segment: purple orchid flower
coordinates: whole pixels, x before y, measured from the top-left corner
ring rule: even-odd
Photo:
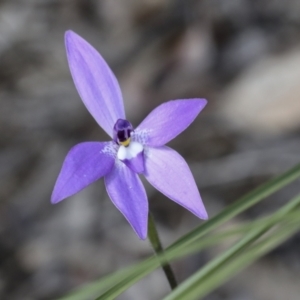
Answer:
[[[81,143],[73,147],[67,155],[57,180],[50,200],[54,204],[76,193],[97,180],[104,176],[106,189],[111,200],[124,216],[141,239],[146,239],[147,235],[148,209],[148,202],[146,193],[138,174],[143,174],[148,181],[158,190],[169,198],[190,211],[201,219],[207,219],[208,217],[192,174],[185,160],[175,151],[164,145],[174,138],[189,126],[208,102],[204,99],[184,99],[169,101],[155,108],[135,130],[127,119],[126,121],[121,91],[118,82],[113,73],[102,57],[89,43],[72,31],[67,31],[65,35],[65,42],[69,66],[77,90],[87,109],[98,123],[113,140],[106,142],[89,142]]]

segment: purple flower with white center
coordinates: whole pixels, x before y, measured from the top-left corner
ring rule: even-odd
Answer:
[[[166,196],[202,219],[207,219],[208,217],[192,174],[185,160],[175,151],[165,145],[189,126],[208,102],[204,99],[184,99],[169,101],[155,108],[135,130],[127,119],[126,121],[121,91],[117,80],[109,67],[101,56],[89,43],[72,31],[67,31],[65,35],[65,42],[69,66],[77,90],[86,107],[94,118],[113,140],[106,142],[89,142],[81,143],[73,147],[66,157],[52,193],[51,202],[54,204],[76,193],[97,180],[104,176],[106,189],[111,200],[124,216],[141,239],[146,239],[147,235],[148,209],[148,202],[146,193],[138,174],[143,174],[148,181],[158,190]]]

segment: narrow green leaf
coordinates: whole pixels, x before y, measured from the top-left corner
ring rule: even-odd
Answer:
[[[292,222],[289,226],[285,226],[275,231],[265,239],[256,244],[245,252],[242,252],[233,259],[227,262],[225,266],[223,265],[208,277],[200,278],[191,285],[187,286],[179,292],[177,289],[162,300],[191,300],[200,299],[228,280],[233,276],[273,249],[289,238],[299,230],[300,224],[299,215],[298,217],[297,223]]]
[[[278,211],[272,215],[269,219],[269,223],[267,222],[258,227],[251,230],[247,235],[234,245],[222,254],[210,262],[195,274],[185,281],[168,296],[164,300],[194,299],[192,298],[186,298],[188,291],[195,285],[199,285],[199,282],[209,275],[216,274],[220,267],[225,264],[234,257],[243,251],[250,245],[275,225],[278,226],[280,217],[283,217],[290,212],[295,213],[293,210],[299,205],[300,201],[300,194],[299,196],[294,197],[291,201]],[[296,221],[298,221],[300,215],[298,210],[298,215]],[[294,217],[290,219],[294,222]],[[184,296],[185,298],[180,298]]]

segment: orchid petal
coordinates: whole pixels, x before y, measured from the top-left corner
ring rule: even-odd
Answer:
[[[115,159],[116,151],[113,145],[113,142],[87,142],[76,145],[72,148],[67,155],[64,162],[60,173],[57,180],[52,194],[51,201],[54,204],[78,192],[95,181],[109,173],[113,167]]]
[[[207,100],[203,99],[189,99],[183,100],[173,100],[162,104],[153,110],[135,130],[135,135],[137,139],[147,145],[157,147],[165,144],[174,138],[188,127],[194,120],[207,103]]]
[[[105,181],[107,192],[110,198],[114,204],[120,211],[124,216],[130,224],[140,239],[146,239],[147,235],[148,206],[147,196],[143,185],[137,174],[132,171],[124,164],[119,161],[117,161],[112,171],[105,177]]]
[[[137,173],[142,173],[144,170],[144,162],[143,147],[140,143],[132,141],[127,147],[126,147],[122,145],[120,146],[117,154],[118,159],[125,163],[131,170]]]
[[[197,187],[191,172],[185,160],[175,151],[168,147],[164,146],[157,148],[153,148],[149,147],[145,153],[146,154],[145,161],[145,177],[154,187],[166,196],[180,205],[184,207],[203,220],[208,218],[207,213],[202,201]]]
[[[65,42],[69,66],[73,79],[74,83],[81,98],[88,110],[100,126],[112,137],[113,135],[113,127],[118,118],[125,119],[125,115],[121,91],[118,82],[113,73],[105,61],[97,51],[93,47],[77,34],[69,30],[65,35]]]

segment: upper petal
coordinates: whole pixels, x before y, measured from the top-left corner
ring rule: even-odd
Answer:
[[[113,142],[86,142],[77,145],[72,148],[67,155],[55,185],[51,198],[51,202],[54,204],[78,192],[87,186],[110,172],[113,167],[115,160],[116,150],[114,149]]]
[[[112,137],[113,135],[113,127],[118,118],[124,119],[125,115],[121,91],[118,82],[113,73],[105,61],[97,51],[93,47],[77,34],[69,30],[65,35],[65,43],[68,61],[73,80],[79,94],[87,109],[102,128]]]
[[[194,120],[199,113],[205,106],[207,104],[207,100],[203,99],[184,99],[180,100],[173,100],[162,104],[153,110],[135,130],[135,134],[138,140],[142,141],[150,146],[162,146],[174,138],[189,126]]]
[[[207,219],[208,217],[207,213],[202,201],[197,187],[192,174],[185,160],[175,151],[165,146],[157,148],[148,148],[145,152],[145,178],[157,189],[172,200],[176,202],[190,211],[201,219]]]
[[[121,212],[130,224],[140,239],[146,239],[147,235],[148,211],[148,205],[147,196],[144,187],[141,182],[137,174],[130,170],[126,165],[119,161],[117,161],[112,171],[105,178],[105,182],[107,191],[110,198],[114,204]]]

